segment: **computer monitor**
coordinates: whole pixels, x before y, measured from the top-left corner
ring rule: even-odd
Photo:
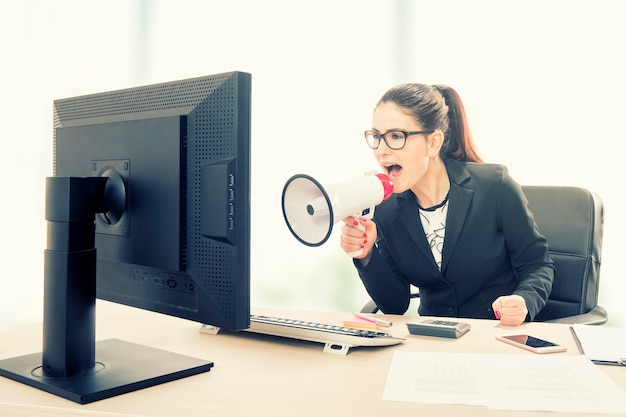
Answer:
[[[54,101],[54,175],[62,177],[109,177],[110,197],[118,197],[111,213],[96,216],[97,294],[99,298],[234,330],[249,327],[250,163],[250,75],[237,72]]]
[[[96,264],[95,297],[235,331],[249,327],[250,313],[250,119],[251,75],[242,71],[207,76],[53,101],[54,149],[53,180],[47,178],[55,198],[80,182],[81,178],[100,178],[95,193],[103,196],[103,208],[95,210],[95,242]],[[42,354],[0,361],[0,374],[81,403],[89,402],[152,385],[169,380],[209,370],[213,363],[166,356],[151,361],[175,363],[180,359],[182,363],[164,371],[167,376],[148,374],[119,387],[98,379],[113,368],[118,370],[128,367],[131,374],[141,367],[153,367],[155,363],[139,363],[147,355],[130,345],[96,346],[95,368],[81,369],[79,377],[89,373],[86,392],[75,393],[76,375],[48,377],[41,361],[47,350],[62,350],[58,356],[77,356],[59,346],[68,340],[55,341],[57,331],[48,315],[52,305],[62,302],[54,292],[59,285],[46,285],[44,299],[44,350]],[[106,350],[117,356],[127,356],[126,363],[111,367],[99,355],[107,355]],[[72,236],[79,227],[60,222],[66,231],[59,234]],[[88,326],[63,337],[76,338],[76,334],[86,333],[85,339],[93,332]],[[48,243],[57,241],[49,235],[60,227],[49,221]],[[81,199],[90,194],[79,187],[73,193]],[[78,284],[79,292],[90,292],[89,285]],[[46,250],[46,263],[52,256],[57,252]],[[90,340],[74,340],[74,344],[89,344]],[[85,319],[69,317],[69,323]],[[46,213],[60,210],[47,207]],[[130,354],[118,354],[126,348]],[[119,380],[119,372],[110,379]]]

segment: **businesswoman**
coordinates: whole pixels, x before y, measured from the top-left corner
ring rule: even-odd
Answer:
[[[504,165],[483,163],[470,134],[462,101],[455,90],[444,85],[406,84],[392,88],[383,95],[374,110],[372,128],[365,132],[365,138],[381,168],[393,181],[395,195],[377,207],[372,220],[347,218],[342,228],[341,247],[348,253],[363,248],[363,253],[354,259],[360,278],[369,294],[384,313],[404,314],[409,306],[410,284],[420,287],[419,315],[499,319],[503,325],[516,326],[533,319],[544,306],[551,290],[554,274],[554,265],[548,253],[547,242],[538,230],[519,184],[515,182]],[[365,228],[365,232],[356,227],[360,222]]]

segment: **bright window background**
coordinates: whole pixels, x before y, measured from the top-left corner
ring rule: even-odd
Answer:
[[[361,138],[377,99],[389,86],[408,81],[448,84],[456,88],[464,99],[472,129],[485,159],[506,164],[520,184],[582,185],[602,195],[606,207],[600,303],[609,310],[611,325],[626,325],[626,310],[621,296],[626,290],[620,263],[620,236],[626,234],[626,219],[619,215],[626,207],[620,173],[624,135],[620,119],[624,106],[619,99],[626,95],[625,66],[621,51],[626,34],[622,19],[626,6],[619,0],[442,1],[402,0],[232,1],[188,0],[167,1],[111,0],[105,3],[80,0],[18,0],[0,2],[0,49],[3,59],[0,81],[0,177],[2,232],[0,294],[0,330],[42,320],[45,176],[51,175],[52,101],[56,99],[235,70],[253,73],[252,305],[350,311],[358,309],[368,298],[349,260],[339,247],[337,233],[321,248],[309,248],[297,242],[288,231],[281,214],[280,199],[284,182],[295,173],[308,173],[324,184],[357,177],[377,166]]]

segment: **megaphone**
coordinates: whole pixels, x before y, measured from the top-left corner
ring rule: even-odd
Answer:
[[[282,195],[282,207],[284,218],[291,233],[302,243],[309,246],[319,246],[325,243],[331,235],[333,225],[344,218],[350,216],[372,218],[374,211],[374,207],[389,198],[393,192],[393,184],[388,176],[383,174],[367,175],[359,179],[333,184],[325,188],[316,180],[307,174],[298,174],[291,177],[285,184]],[[349,255],[359,256],[358,252]]]

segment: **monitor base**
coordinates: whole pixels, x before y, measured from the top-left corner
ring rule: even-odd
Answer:
[[[213,366],[212,362],[115,339],[96,342],[96,365],[92,371],[79,376],[63,377],[45,377],[42,372],[42,354],[38,353],[9,359],[0,360],[0,375],[81,404],[85,404],[168,382],[209,371]]]

